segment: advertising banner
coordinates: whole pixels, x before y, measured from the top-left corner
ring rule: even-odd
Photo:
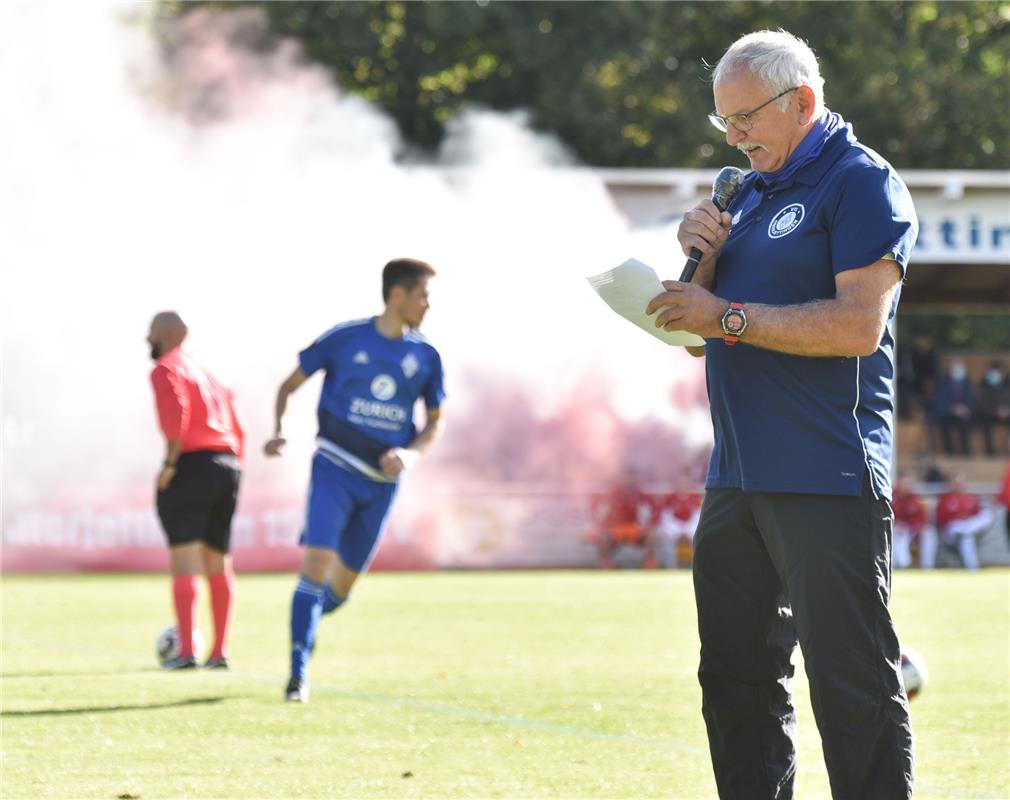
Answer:
[[[499,487],[420,499],[406,492],[370,568],[378,570],[423,570],[442,568],[574,567],[595,564],[587,496],[580,494]],[[101,505],[67,504],[5,512],[2,542],[2,568],[4,572],[135,571],[163,571],[168,569],[168,552],[152,502],[123,500]],[[249,491],[249,500],[241,502],[233,523],[232,552],[237,571],[298,571],[302,557],[298,542],[304,515],[304,498],[256,499],[256,491]]]

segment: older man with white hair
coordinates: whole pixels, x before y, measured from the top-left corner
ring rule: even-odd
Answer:
[[[796,766],[795,717],[790,690],[792,652],[800,643],[834,798],[852,800],[910,798],[914,757],[907,701],[901,682],[899,645],[889,611],[894,361],[893,317],[918,225],[908,190],[888,163],[856,140],[850,125],[824,107],[823,83],[815,56],[805,43],[783,31],[763,31],[746,35],[731,46],[715,67],[713,124],[748,158],[753,169],[725,213],[707,199],[687,213],[677,236],[685,253],[696,247],[704,254],[691,283],[670,281],[649,306],[658,326],[694,331],[707,339],[704,353],[715,441],[695,546],[694,575],[701,643],[699,682],[720,798],[792,798]]]

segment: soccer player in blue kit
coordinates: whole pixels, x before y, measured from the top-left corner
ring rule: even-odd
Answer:
[[[429,307],[427,283],[436,272],[429,264],[409,258],[390,261],[382,271],[383,310],[381,316],[338,324],[299,354],[299,365],[278,389],[275,434],[264,446],[267,456],[279,456],[283,447],[282,422],[289,396],[319,369],[326,372],[318,408],[319,432],[312,467],[305,527],[300,542],[305,548],[302,572],[294,593],[291,610],[291,674],[284,694],[288,701],[308,702],[307,668],[321,616],[333,612],[346,601],[357,578],[366,570],[384,531],[400,477],[443,433],[443,372],[439,352],[417,331]],[[416,400],[422,398],[427,410],[427,422],[419,433],[412,420]]]

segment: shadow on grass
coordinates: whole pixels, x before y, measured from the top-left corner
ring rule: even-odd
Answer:
[[[47,670],[16,672],[8,672],[0,673],[0,680],[13,680],[27,678],[33,679],[38,678],[61,677],[80,677],[109,676],[142,673],[161,673],[165,671],[156,666],[154,667],[125,667],[121,669],[88,671],[71,671]]]
[[[129,705],[100,706],[54,709],[21,710],[0,712],[0,718],[10,718],[55,716],[132,711],[142,711],[199,705],[210,705],[219,703],[227,699],[236,699],[232,697],[210,697],[208,698],[193,698],[170,702]]]

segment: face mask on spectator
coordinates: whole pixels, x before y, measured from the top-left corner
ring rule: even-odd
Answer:
[[[966,375],[966,369],[963,364],[955,363],[950,367],[950,376],[956,381],[960,381],[964,379]]]
[[[1002,384],[1003,378],[1001,371],[997,369],[989,369],[986,374],[986,382],[992,386],[998,386]]]

